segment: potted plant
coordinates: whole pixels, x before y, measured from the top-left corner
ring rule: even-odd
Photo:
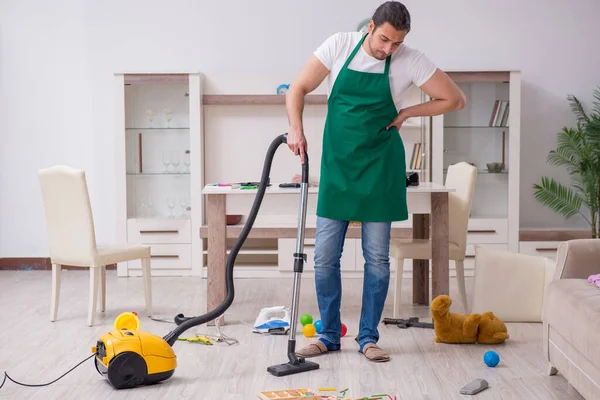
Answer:
[[[577,126],[573,128],[564,127],[557,135],[557,148],[548,154],[547,161],[550,165],[565,167],[570,175],[572,184],[567,186],[557,182],[554,178],[542,177],[541,184],[533,184],[535,200],[567,218],[579,214],[587,221],[591,229],[591,236],[596,239],[599,233],[600,171],[600,89],[595,89],[593,105],[591,112],[586,112],[581,102],[573,94],[567,97],[573,112],[577,118]],[[587,213],[581,208],[584,204],[587,209]]]

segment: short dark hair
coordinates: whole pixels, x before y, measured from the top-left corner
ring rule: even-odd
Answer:
[[[410,14],[405,5],[397,1],[387,1],[379,6],[374,13],[372,19],[376,28],[382,25],[386,22],[390,23],[395,28],[398,30],[409,32],[410,30],[411,21]]]

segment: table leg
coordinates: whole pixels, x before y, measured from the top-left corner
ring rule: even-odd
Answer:
[[[226,194],[212,194],[207,196],[208,241],[207,280],[207,311],[213,310],[225,299],[226,291],[225,273],[227,244],[226,239]],[[224,315],[218,318],[220,326],[225,324]],[[215,320],[208,322],[208,325],[215,325]]]
[[[429,294],[429,260],[413,260],[413,304],[428,304]],[[429,238],[429,214],[413,214],[413,238],[418,239],[425,239]]]
[[[448,192],[434,192],[431,197],[432,239],[432,299],[442,294],[449,295],[449,223],[448,196]]]

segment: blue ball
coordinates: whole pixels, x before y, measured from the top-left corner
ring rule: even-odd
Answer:
[[[322,332],[322,321],[320,320],[316,320],[313,325],[315,326],[317,334],[321,334]]]
[[[493,351],[489,350],[491,351],[487,351],[484,355],[484,362],[487,366],[492,367],[493,367],[497,366],[500,360],[500,358],[497,352]]]

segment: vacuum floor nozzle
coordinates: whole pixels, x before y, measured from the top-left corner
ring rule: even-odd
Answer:
[[[273,375],[279,377],[319,369],[319,364],[310,361],[306,361],[303,359],[298,359],[297,363],[290,362],[281,364],[274,365],[267,368],[267,371]]]

